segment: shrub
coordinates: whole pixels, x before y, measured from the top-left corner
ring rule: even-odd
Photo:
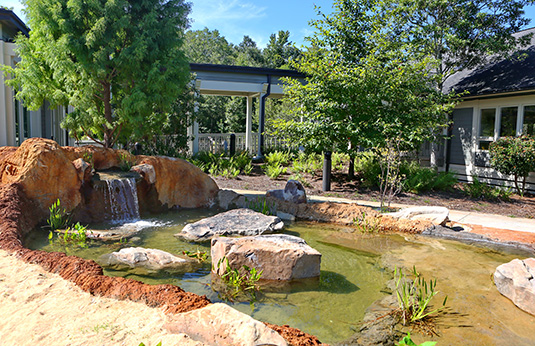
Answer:
[[[518,193],[523,197],[526,186],[526,179],[530,172],[535,170],[535,139],[531,137],[503,137],[490,144],[489,148],[490,152],[490,165],[499,172],[506,175],[512,175],[514,178],[514,183]],[[519,181],[522,180],[522,188],[520,188]]]
[[[505,188],[493,187],[487,184],[482,182],[476,177],[472,177],[472,183],[466,183],[461,186],[462,191],[471,198],[476,199],[496,200],[500,200],[509,201],[512,193],[511,189]]]
[[[362,177],[362,182],[364,186],[369,188],[379,186],[379,178],[381,175],[381,169],[378,161],[375,155],[371,152],[361,152],[357,154],[355,162],[355,172],[358,172]]]
[[[268,166],[288,166],[291,160],[292,156],[290,152],[276,151],[270,153],[265,156],[266,162]]]
[[[119,167],[121,170],[126,172],[131,170],[130,169],[135,165],[135,158],[130,154],[125,154],[121,153],[119,157]]]
[[[277,178],[281,175],[286,173],[287,172],[287,168],[286,167],[278,166],[267,165],[265,169],[266,173],[267,176],[272,179],[276,179]]]
[[[292,167],[292,172],[297,173],[306,173],[314,175],[316,171],[321,170],[323,166],[323,162],[320,154],[308,154],[300,152],[297,157],[294,161]]]
[[[405,177],[403,184],[403,190],[410,192],[417,193],[434,190],[442,191],[447,190],[452,190],[454,186],[458,181],[453,172],[437,172],[433,169],[419,166],[416,162],[407,162],[402,165],[401,169],[402,173]]]

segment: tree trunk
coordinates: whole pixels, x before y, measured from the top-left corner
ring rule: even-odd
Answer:
[[[112,112],[111,101],[111,84],[108,82],[102,82],[103,88],[104,116],[107,122],[111,125],[113,124]],[[105,124],[103,129],[104,137],[104,146],[109,149],[113,144],[113,130]]]
[[[349,159],[349,163],[348,174],[349,179],[353,179],[355,176],[355,157],[350,155]]]

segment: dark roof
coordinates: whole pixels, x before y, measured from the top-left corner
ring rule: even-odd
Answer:
[[[453,90],[457,92],[469,91],[468,97],[488,96],[490,95],[514,92],[531,91],[535,91],[535,34],[530,44],[525,48],[520,50],[510,59],[499,60],[474,69],[460,71],[451,76],[446,82],[444,86],[444,91],[447,92]],[[519,36],[521,35],[535,33],[535,27],[515,34]]]
[[[190,63],[190,68],[193,73],[197,71],[201,72],[216,72],[239,73],[259,75],[265,75],[281,76],[303,78],[307,76],[295,70],[278,69],[257,67],[229,65],[203,64],[195,63]]]
[[[1,21],[8,26],[9,26],[21,32],[25,35],[28,36],[30,30],[20,18],[11,10],[0,8],[0,21]]]

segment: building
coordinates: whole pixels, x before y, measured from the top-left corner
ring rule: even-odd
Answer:
[[[461,103],[455,108],[452,114],[453,124],[450,131],[451,139],[446,142],[444,170],[456,172],[460,180],[471,181],[474,175],[481,180],[496,185],[510,185],[513,177],[503,176],[490,167],[489,144],[502,136],[519,136],[523,134],[535,135],[535,35],[530,44],[517,52],[513,58],[497,61],[471,70],[461,71],[455,74],[446,81],[445,91],[468,92]],[[530,173],[528,190],[535,191],[535,174]],[[535,34],[535,27],[515,34],[517,35]]]
[[[13,89],[5,84],[6,76],[0,71],[0,146],[16,146],[21,144],[26,138],[37,137],[53,138],[59,143],[63,145],[71,144],[74,142],[69,139],[66,131],[60,128],[61,119],[65,116],[63,106],[56,109],[50,109],[46,103],[38,111],[28,111],[20,101],[14,99],[14,93]],[[13,11],[0,8],[0,65],[6,65],[14,67],[19,59],[15,51],[14,38],[20,33],[25,35],[29,35],[29,29]]]

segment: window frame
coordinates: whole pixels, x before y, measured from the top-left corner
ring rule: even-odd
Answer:
[[[531,103],[501,105],[497,106],[478,107],[477,119],[477,123],[476,150],[488,152],[488,149],[482,149],[481,144],[486,142],[490,143],[495,141],[499,138],[502,137],[500,133],[501,129],[502,115],[502,109],[507,108],[517,108],[516,125],[515,136],[517,137],[523,135],[524,116],[526,107],[535,107],[535,102]],[[482,124],[482,114],[484,110],[488,110],[493,108],[494,112],[494,127],[493,136],[481,136]]]

